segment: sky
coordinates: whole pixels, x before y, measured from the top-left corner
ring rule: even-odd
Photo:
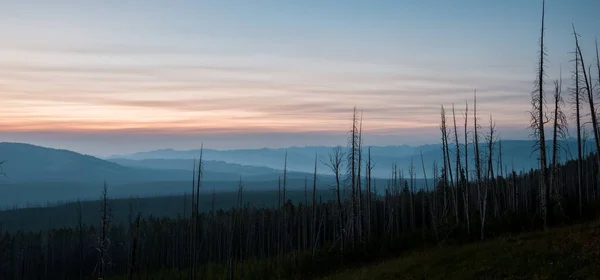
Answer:
[[[349,1],[315,0],[293,1],[258,0],[182,1],[28,1],[0,2],[0,141],[15,141],[68,149],[100,156],[163,148],[188,149],[201,146],[218,149],[276,147],[344,144],[354,105],[363,112],[364,141],[369,145],[414,145],[439,142],[440,109],[443,104],[448,112],[455,102],[457,121],[461,123],[466,100],[471,103],[475,89],[482,123],[487,124],[492,114],[502,138],[526,139],[530,101],[538,58],[541,0],[483,1],[479,0]],[[548,0],[546,6],[546,41],[548,56],[548,89],[561,73],[566,88],[569,84],[573,45],[572,24],[576,26],[585,53],[591,62],[594,55],[594,36],[600,35],[600,0]]]

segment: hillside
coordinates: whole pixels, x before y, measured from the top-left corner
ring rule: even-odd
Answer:
[[[383,261],[379,263],[351,268],[319,279],[324,280],[411,279],[591,279],[597,279],[600,274],[600,221],[592,224],[582,225],[553,229],[547,232],[528,233],[489,241],[461,246],[453,246],[442,248],[433,248],[406,253],[400,257]]]
[[[261,166],[245,165],[215,160],[205,160],[203,163],[203,172],[209,175],[220,174],[224,180],[230,180],[241,177],[244,181],[272,179],[282,175],[283,171],[278,169]],[[197,163],[195,159],[148,159],[136,160],[120,158],[115,158],[108,160],[122,166],[136,168],[163,170],[172,170],[187,171],[190,175],[195,162]],[[303,178],[311,174],[304,172],[287,172],[288,178]],[[206,179],[216,180],[218,178],[209,178]],[[260,164],[260,161],[254,164]]]
[[[54,228],[71,227],[77,226],[77,221],[78,202],[70,202],[56,205],[43,205],[17,209],[0,210],[0,223],[3,229],[9,232],[14,232],[18,230],[32,231],[47,230]],[[126,224],[131,213],[135,214],[140,213],[142,217],[175,218],[179,216],[189,216],[191,212],[191,195],[145,197],[139,197],[110,199],[108,203],[112,214],[112,220],[114,224]],[[231,189],[213,194],[206,192],[201,194],[200,198],[199,211],[204,212],[210,211],[213,205],[213,197],[215,210],[228,210],[236,206],[237,193]],[[255,207],[277,207],[278,190],[257,190],[244,192],[244,202]],[[98,211],[102,206],[102,200],[92,200],[88,201],[81,201],[82,220],[85,225],[96,225],[99,217]],[[289,190],[286,198],[295,203],[305,202],[305,191]],[[327,190],[317,190],[317,196],[325,202],[334,198],[333,193]],[[307,193],[309,198],[312,197],[312,190]]]
[[[117,197],[171,195],[189,192],[192,178],[192,169],[193,160],[185,160],[169,162],[161,161],[138,161],[121,160],[121,164],[67,150],[55,149],[20,143],[0,143],[0,157],[3,162],[2,169],[6,176],[0,176],[0,207],[35,205],[80,199],[87,200],[98,199],[104,181],[110,186],[112,196]],[[207,161],[204,166],[203,180],[206,190],[219,192],[235,190],[241,177],[248,190],[277,189],[277,179],[283,172],[278,170],[261,167],[245,166],[214,161]],[[304,178],[311,178],[312,174],[297,172],[288,172],[289,188],[303,188]],[[327,176],[321,176],[319,188],[326,188],[331,182]],[[156,166],[164,163],[173,168]]]

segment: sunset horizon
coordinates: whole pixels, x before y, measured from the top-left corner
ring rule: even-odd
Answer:
[[[471,107],[476,90],[480,120],[485,126],[492,115],[502,136],[514,139],[528,139],[530,101],[537,60],[536,44],[539,31],[539,3],[514,1],[491,4],[466,0],[467,10],[444,1],[434,1],[434,5],[389,1],[368,5],[358,1],[283,3],[267,1],[249,3],[183,2],[171,5],[159,1],[139,2],[58,3],[29,6],[24,2],[3,5],[0,29],[5,38],[0,45],[0,133],[2,140],[49,144],[58,148],[74,147],[83,152],[99,155],[163,148],[191,148],[203,143],[208,147],[223,149],[343,144],[354,106],[362,112],[365,140],[374,145],[438,143],[441,105],[450,113],[454,102],[458,122],[462,122],[466,101]],[[578,28],[586,52],[592,53],[594,22],[600,22],[579,3],[557,2],[547,8],[548,23],[546,30],[549,59],[547,87],[562,73],[565,86],[570,85],[572,23]]]

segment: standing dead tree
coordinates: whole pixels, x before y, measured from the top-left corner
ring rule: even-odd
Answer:
[[[600,151],[600,135],[598,129],[597,115],[595,105],[595,99],[594,95],[592,82],[591,77],[591,72],[589,78],[587,73],[592,71],[586,70],[585,63],[582,53],[581,48],[578,41],[578,35],[575,36],[576,42],[576,46],[579,57],[579,61],[581,65],[581,73],[583,77],[583,89],[587,94],[587,99],[590,110],[590,112],[592,123],[592,130],[595,142],[596,151]],[[597,170],[596,184],[600,183],[600,156],[596,156],[598,172]]]
[[[347,156],[348,158],[348,163],[347,167],[349,180],[351,184],[351,205],[352,213],[351,217],[347,217],[350,219],[352,225],[350,235],[354,245],[357,240],[357,218],[358,214],[357,195],[357,164],[359,143],[357,117],[356,111],[356,107],[354,107],[353,114],[352,126],[350,131],[350,135],[349,142],[350,150]]]
[[[449,185],[450,185],[448,178],[449,168],[449,164],[448,155],[449,157],[448,148],[448,132],[446,122],[446,115],[445,110],[443,106],[441,106],[441,120],[440,129],[442,136],[442,144],[443,164],[442,175],[443,181],[441,185],[443,193],[443,204],[445,209],[448,205],[448,201],[446,193]]]
[[[486,183],[483,184],[483,188],[481,190],[481,203],[482,211],[481,209],[482,216],[482,220],[481,235],[483,240],[485,234],[485,225],[487,210],[487,206],[489,189],[495,189],[495,181],[493,167],[493,154],[495,143],[497,140],[495,125],[493,121],[492,116],[490,116],[489,134],[485,136],[487,141],[488,149],[488,167],[487,178]]]
[[[574,56],[575,54],[573,75],[574,83],[574,87],[572,93],[574,99],[577,136],[577,184],[579,207],[579,215],[582,216],[582,187],[583,183],[582,148],[582,138],[581,131],[582,127],[581,122],[581,96],[579,63],[579,54],[578,35],[573,24],[573,34],[575,38],[575,45]]]
[[[469,160],[468,155],[468,101],[465,101],[464,122],[464,144],[465,150],[464,148],[465,158],[465,166],[464,171],[460,172],[463,174],[463,196],[464,210],[467,229],[467,233],[470,234],[470,217],[469,213],[470,208],[469,201],[469,173],[468,164]]]
[[[456,152],[455,172],[456,176],[454,186],[453,197],[453,201],[456,219],[456,224],[459,224],[458,201],[458,190],[460,178],[460,170],[462,167],[460,161],[460,142],[458,136],[458,131],[456,121],[456,117],[454,104],[452,104],[453,125],[454,129],[454,139]]]
[[[487,197],[487,192],[483,192],[482,185],[481,163],[479,147],[479,137],[478,130],[479,126],[477,122],[477,113],[476,90],[474,93],[474,103],[473,114],[474,122],[473,141],[475,149],[474,153],[475,153],[476,182],[478,209],[480,214],[481,220],[480,235],[482,240],[484,239],[485,215],[485,208]]]
[[[341,146],[336,146],[333,150],[329,155],[329,162],[323,162],[334,174],[336,183],[335,190],[337,201],[338,214],[338,218],[340,237],[340,251],[343,259],[344,239],[344,214],[342,206],[341,189],[341,182],[340,180],[344,155],[344,153]]]
[[[554,96],[553,128],[552,160],[551,164],[550,185],[550,200],[556,210],[562,212],[562,207],[560,203],[560,195],[558,187],[558,156],[559,146],[558,139],[566,139],[567,131],[567,119],[562,109],[564,102],[562,98],[562,74],[559,79],[554,82],[555,87]]]
[[[198,250],[197,246],[198,240],[198,233],[199,205],[201,182],[203,174],[203,144],[201,144],[199,159],[195,168],[196,175],[195,198],[193,198],[192,220],[191,249],[191,258],[190,279],[195,279],[197,270],[196,265],[198,261]]]
[[[111,243],[109,236],[110,229],[111,223],[111,215],[108,203],[108,187],[105,181],[103,186],[102,201],[102,207],[100,211],[101,217],[101,231],[100,235],[97,240],[98,246],[96,249],[99,253],[99,257],[98,261],[97,268],[99,279],[105,279],[106,272],[107,268],[110,264],[110,259],[109,250]]]
[[[544,94],[545,63],[546,55],[546,49],[544,45],[545,0],[542,0],[542,15],[540,37],[540,47],[539,52],[540,54],[534,90],[531,95],[531,100],[532,110],[530,111],[531,119],[530,129],[532,130],[532,136],[535,140],[534,149],[539,150],[539,166],[540,170],[539,191],[539,198],[540,214],[543,224],[544,229],[547,229],[547,178],[546,169],[547,165],[546,154],[544,125],[548,122],[545,112],[545,108],[546,102]]]

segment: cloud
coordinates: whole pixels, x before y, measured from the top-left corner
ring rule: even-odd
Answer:
[[[208,57],[200,52],[188,52],[175,46],[139,46],[99,45],[86,47],[76,46],[54,47],[45,46],[25,48],[26,52],[53,53],[66,57],[65,61],[52,59],[39,63],[16,61],[0,64],[0,101],[9,106],[9,110],[0,111],[0,131],[47,131],[49,127],[57,131],[130,131],[138,133],[195,133],[312,132],[345,131],[354,105],[363,112],[366,132],[381,133],[411,129],[430,129],[437,132],[441,104],[448,110],[454,102],[459,115],[467,99],[471,103],[473,90],[477,89],[480,114],[484,116],[494,113],[499,124],[522,125],[527,118],[518,114],[528,109],[531,83],[515,73],[502,72],[503,68],[479,72],[448,68],[448,64],[437,68],[417,65],[365,64],[324,59],[316,60],[288,57],[246,55],[241,57],[231,56]],[[105,56],[110,59],[105,62],[98,58]]]

